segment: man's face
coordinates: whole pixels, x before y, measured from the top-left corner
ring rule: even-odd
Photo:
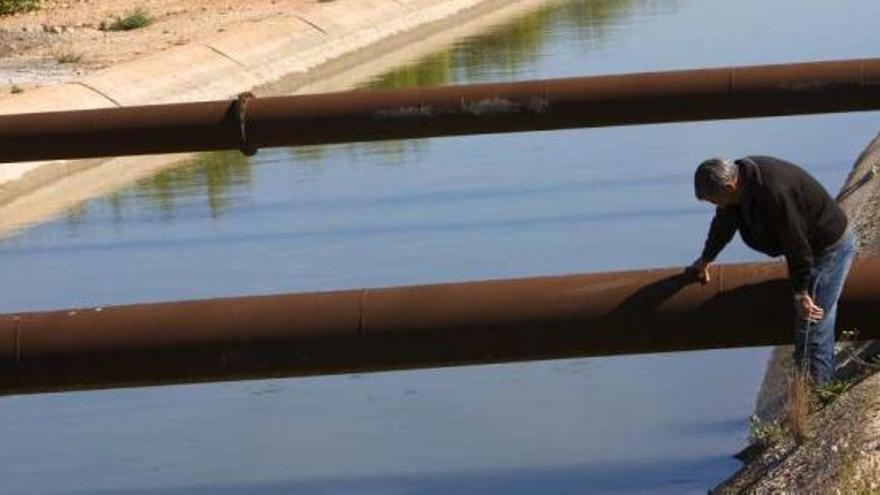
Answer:
[[[720,207],[724,207],[736,204],[739,202],[739,197],[737,193],[737,188],[735,183],[731,182],[725,184],[723,189],[717,194],[707,196],[704,200],[714,205]]]

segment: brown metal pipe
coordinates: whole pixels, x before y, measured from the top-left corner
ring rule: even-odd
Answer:
[[[678,268],[376,289],[207,300],[18,314],[0,316],[0,394],[21,393],[206,381],[361,372],[559,358],[775,345],[792,342],[790,294],[782,263],[713,266],[712,283],[700,286]],[[880,338],[880,256],[858,260],[851,271],[840,306],[840,328],[860,328],[863,338]]]
[[[267,147],[554,129],[855,111],[880,109],[880,59],[869,59],[647,73],[508,83],[294,96],[79,111],[0,116],[0,162],[235,149],[249,151]]]

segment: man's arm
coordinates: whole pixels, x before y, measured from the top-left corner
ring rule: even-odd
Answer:
[[[814,257],[807,236],[807,228],[805,219],[791,194],[780,194],[775,197],[778,230],[784,251],[789,273],[789,277],[794,294],[794,301],[798,316],[811,322],[816,322],[824,318],[824,310],[816,304],[809,291],[809,281],[814,262]]]
[[[707,264],[713,262],[725,246],[730,242],[737,230],[737,224],[728,212],[718,206],[709,230],[700,259]]]
[[[775,226],[779,236],[779,240],[784,252],[789,272],[789,277],[793,291],[797,294],[809,294],[809,280],[814,261],[812,250],[808,240],[806,222],[802,213],[798,208],[795,198],[790,194],[779,194],[774,197]]]
[[[694,273],[699,281],[704,284],[708,283],[710,279],[708,268],[710,264],[730,241],[737,230],[737,225],[729,213],[718,207],[715,215],[712,221],[702,254],[688,269]]]

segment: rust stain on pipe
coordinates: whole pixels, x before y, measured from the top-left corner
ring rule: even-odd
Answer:
[[[534,81],[378,91],[365,91],[194,103],[0,116],[0,162],[235,149],[251,151],[266,147],[573,128],[856,111],[880,109],[880,59],[853,60],[630,74]]]
[[[711,284],[699,285],[677,268],[404,287],[222,299],[82,309],[0,316],[0,394],[288,376],[299,376],[634,353],[644,353],[784,344],[792,341],[792,312],[784,265],[775,263],[716,266]],[[880,257],[857,260],[853,268],[840,305],[840,328],[859,327],[864,338],[880,338],[880,289],[875,282],[880,271]]]

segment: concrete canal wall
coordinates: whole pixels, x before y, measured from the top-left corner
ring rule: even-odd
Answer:
[[[325,90],[318,81],[333,80],[332,90],[350,88],[356,77],[365,75],[363,68],[381,60],[387,67],[389,54],[403,50],[412,54],[414,45],[437,46],[425,41],[434,38],[450,41],[446,31],[453,31],[460,36],[470,31],[474,34],[490,23],[500,23],[550,3],[552,0],[338,0],[331,2],[310,4],[302,10],[225,32],[199,43],[173,48],[148,57],[111,67],[74,82],[45,87],[0,99],[0,114],[12,114],[225,99],[284,78],[286,92]],[[131,182],[185,162],[195,156],[180,154],[95,160],[69,160],[0,164],[0,236],[15,231],[17,226],[42,220],[86,199],[111,192]]]

